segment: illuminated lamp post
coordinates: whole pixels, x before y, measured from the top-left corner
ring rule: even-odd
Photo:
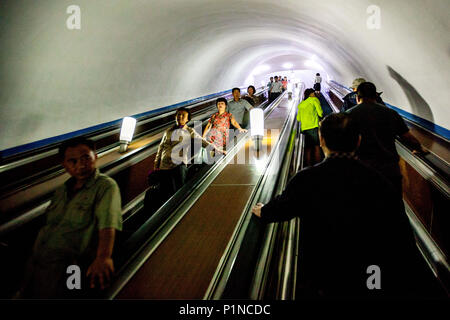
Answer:
[[[250,128],[251,136],[254,141],[256,150],[259,151],[262,144],[262,140],[264,135],[264,113],[262,109],[260,108],[253,108],[250,112]]]
[[[120,145],[119,152],[122,153],[126,152],[128,148],[128,145],[132,140],[136,124],[136,119],[135,119],[131,117],[126,117],[124,118],[123,118],[121,130],[120,135]]]

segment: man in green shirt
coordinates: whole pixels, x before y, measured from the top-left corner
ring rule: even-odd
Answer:
[[[62,298],[80,296],[73,292],[81,292],[68,287],[68,279],[70,275],[69,266],[78,266],[81,270],[81,277],[87,276],[90,288],[98,287],[104,289],[114,272],[114,267],[112,256],[116,230],[120,231],[122,227],[121,204],[120,193],[117,183],[109,177],[100,173],[96,166],[97,157],[94,143],[90,140],[83,138],[76,138],[63,144],[59,151],[64,168],[72,177],[56,190],[52,200],[46,212],[46,224],[40,231],[35,242],[26,281],[22,291],[22,296],[26,298]]]
[[[321,154],[319,144],[318,128],[320,119],[323,115],[323,111],[319,99],[315,95],[314,89],[309,88],[304,91],[304,99],[298,106],[297,121],[300,121],[301,131],[305,138],[305,162],[306,166],[311,166],[321,161]]]

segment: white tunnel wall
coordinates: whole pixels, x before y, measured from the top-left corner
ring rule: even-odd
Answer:
[[[448,129],[450,116],[448,109],[449,57],[450,53],[449,16],[450,3],[446,0],[380,0],[376,1],[346,0],[339,2],[332,0],[272,1],[232,0],[210,1],[184,0],[159,1],[155,0],[70,0],[36,1],[1,0],[0,6],[0,150],[55,136],[241,85],[258,65],[285,55],[296,55],[305,59],[314,55],[332,78],[348,87],[355,77],[363,76],[377,84],[385,100],[398,107]],[[81,10],[81,30],[68,30],[66,7],[77,4]],[[368,18],[367,7],[373,4],[381,9],[381,30],[370,30],[365,26]]]

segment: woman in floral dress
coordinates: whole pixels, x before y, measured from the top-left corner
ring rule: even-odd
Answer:
[[[229,135],[230,123],[235,127],[242,133],[247,132],[247,130],[241,128],[231,113],[226,112],[227,102],[226,98],[218,98],[216,101],[216,105],[218,109],[218,112],[212,115],[208,122],[207,126],[205,127],[203,135],[204,138],[208,137],[207,140],[214,144],[218,149],[222,150],[226,150],[226,146],[228,141]]]

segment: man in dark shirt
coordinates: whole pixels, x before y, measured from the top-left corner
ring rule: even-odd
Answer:
[[[402,187],[402,178],[398,162],[399,158],[395,145],[396,136],[418,153],[426,152],[418,141],[410,132],[404,121],[397,112],[376,102],[377,94],[375,84],[368,82],[364,82],[357,87],[357,97],[358,105],[346,112],[351,116],[358,126],[362,137],[361,145],[358,151],[358,155],[360,160],[377,170],[388,178],[401,193]]]
[[[351,88],[354,90],[343,97],[343,104],[340,111],[344,112],[357,105],[357,89],[360,84],[367,81],[363,78],[358,78],[353,81]],[[382,92],[378,92],[377,95],[376,102],[380,104],[385,105],[381,97]]]
[[[387,179],[377,172],[356,159],[355,151],[361,140],[357,126],[347,114],[330,114],[322,121],[320,129],[320,144],[327,158],[320,164],[304,169],[292,178],[283,193],[265,205],[260,203],[253,207],[252,212],[266,222],[285,221],[295,217],[300,217],[300,251],[297,286],[300,297],[391,297],[424,294],[428,293],[418,293],[421,279],[427,278],[431,275],[417,249],[410,225],[402,205],[402,200]],[[369,289],[370,278],[373,266],[379,267],[381,289]],[[324,187],[327,191],[325,199],[323,191]]]

